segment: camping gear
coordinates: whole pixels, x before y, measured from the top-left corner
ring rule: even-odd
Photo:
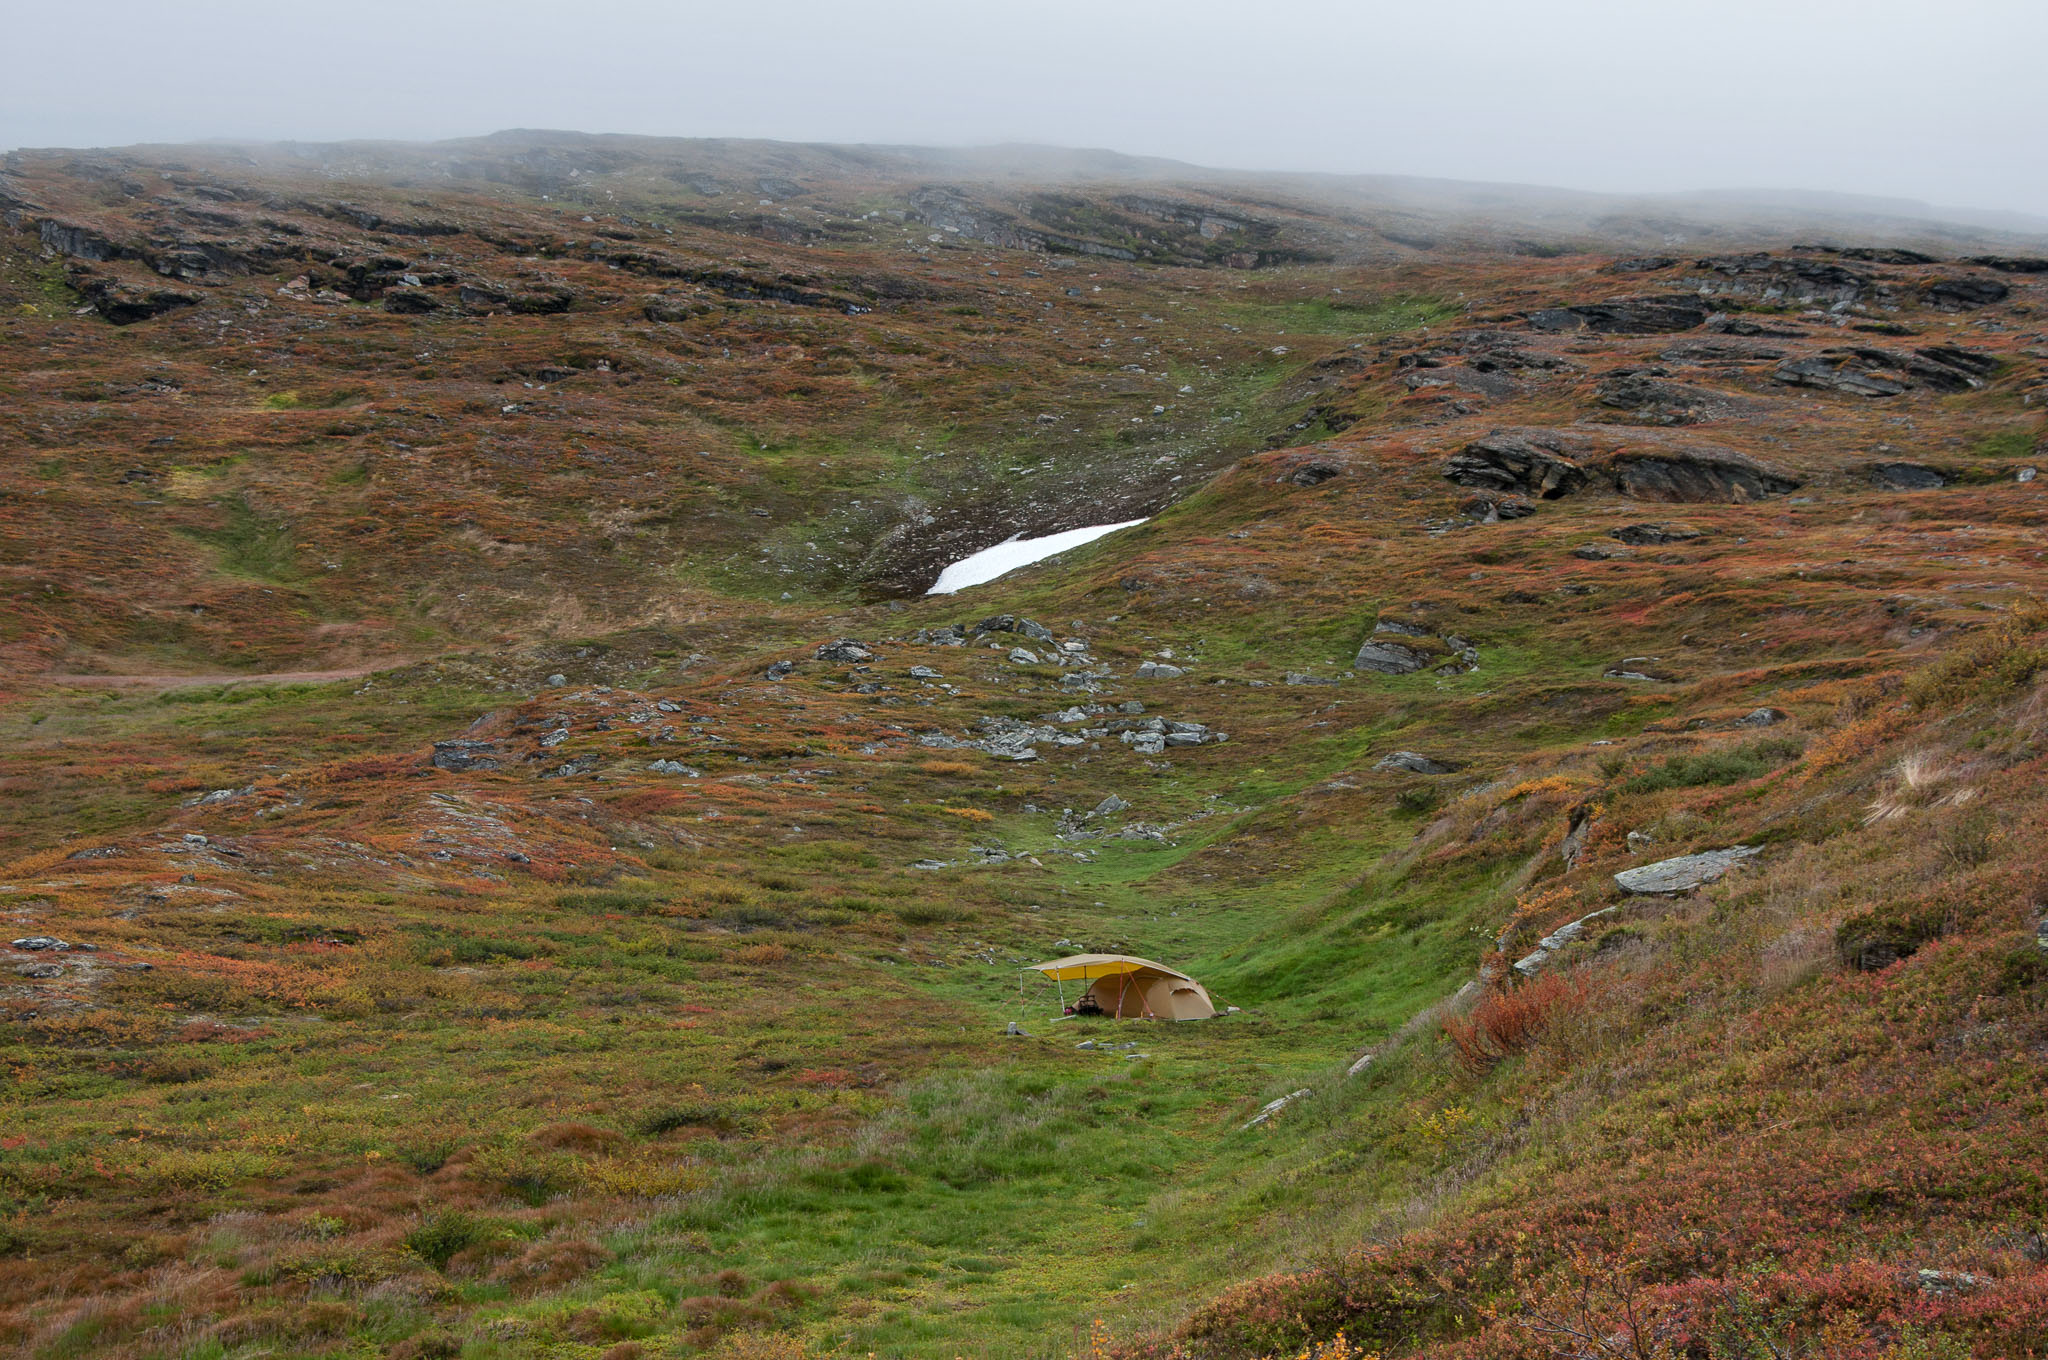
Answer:
[[[1115,1018],[1204,1019],[1214,1017],[1216,1009],[1204,988],[1188,975],[1150,960],[1127,955],[1083,954],[1031,966],[1028,971],[1036,971],[1060,984],[1061,1000],[1065,1002],[1064,983],[1070,980],[1084,982],[1083,997],[1091,998],[1104,1014]]]

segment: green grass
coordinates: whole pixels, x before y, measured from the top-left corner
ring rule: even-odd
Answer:
[[[215,501],[224,522],[217,529],[184,528],[182,533],[216,550],[220,569],[229,574],[281,585],[299,582],[305,573],[297,561],[293,529],[289,523],[268,520],[249,505],[245,496],[237,494]]]

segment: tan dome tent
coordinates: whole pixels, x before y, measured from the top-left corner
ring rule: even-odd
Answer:
[[[1217,1011],[1204,988],[1188,975],[1146,959],[1125,955],[1083,954],[1033,966],[1029,969],[1061,983],[1061,997],[1065,999],[1064,982],[1072,980],[1084,983],[1077,1010],[1096,1010],[1113,1017],[1188,1020],[1212,1018]]]

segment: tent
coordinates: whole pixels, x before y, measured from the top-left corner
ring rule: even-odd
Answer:
[[[1188,975],[1149,960],[1125,955],[1083,954],[1031,966],[1033,970],[1062,984],[1069,980],[1084,981],[1083,996],[1091,997],[1104,1014],[1119,1018],[1140,1017],[1181,1020],[1213,1018],[1217,1011],[1204,988]]]

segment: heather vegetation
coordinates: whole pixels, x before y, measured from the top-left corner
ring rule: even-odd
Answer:
[[[354,161],[348,174],[202,148],[0,161],[0,530],[10,582],[0,620],[0,916],[0,1341],[37,1360],[989,1357],[1987,1360],[2048,1353],[2048,1196],[2039,1170],[2048,1030],[2047,607],[2042,602],[2043,283],[1951,264],[1879,264],[1791,245],[1614,271],[1639,240],[1397,240],[1412,222],[1216,185],[930,185],[853,158],[742,146],[626,149],[533,137],[488,172]],[[1080,951],[1140,954],[1192,972],[1226,1013],[1184,1025],[1071,1017],[1027,964]],[[1146,522],[952,597],[922,595],[944,563],[1008,538],[1145,516]]]

